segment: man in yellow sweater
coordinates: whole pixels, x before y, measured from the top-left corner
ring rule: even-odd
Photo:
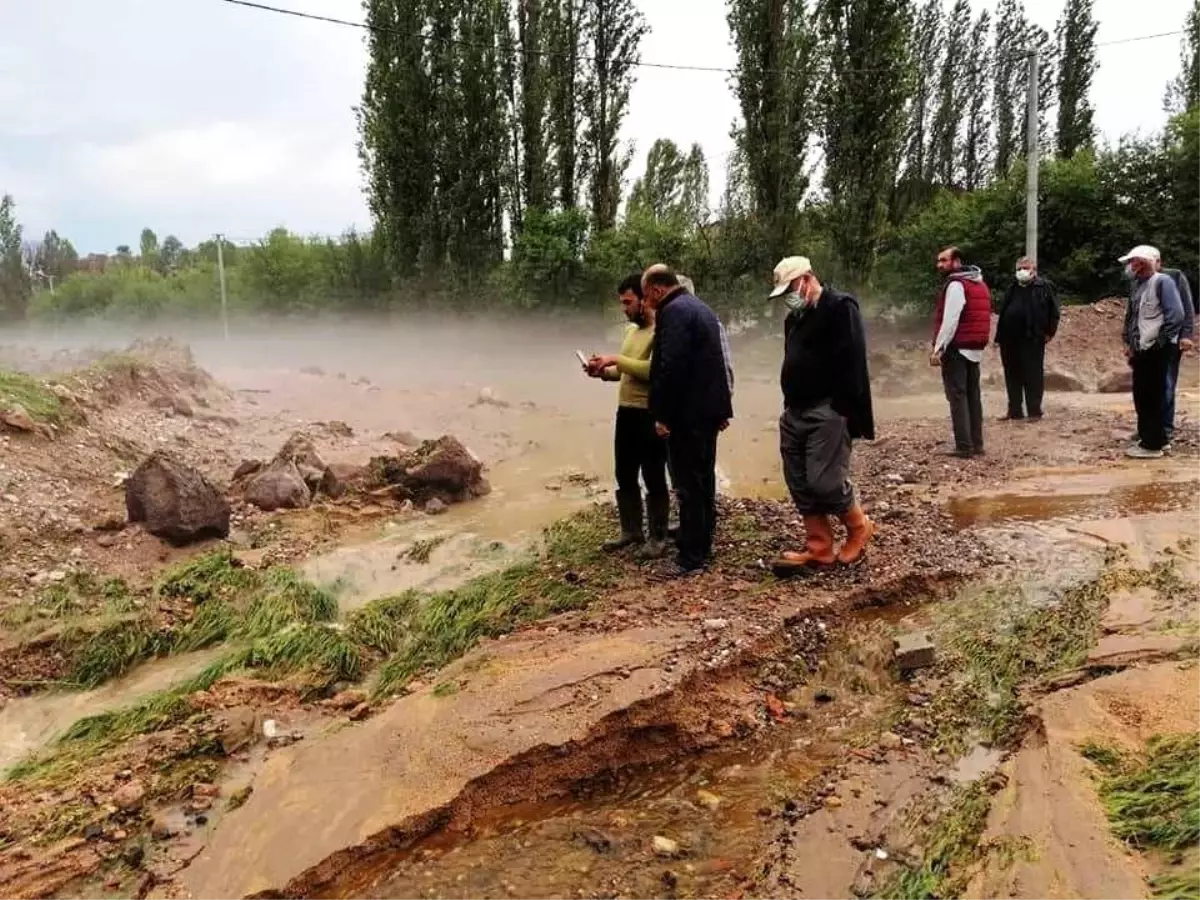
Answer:
[[[621,530],[620,537],[604,545],[606,550],[613,551],[644,542],[642,498],[639,473],[647,491],[645,510],[650,539],[637,556],[644,559],[658,558],[665,553],[669,511],[669,497],[666,478],[666,442],[656,434],[654,421],[649,411],[649,375],[654,333],[653,312],[643,304],[640,273],[623,280],[618,289],[623,310],[631,324],[627,327],[619,355],[593,356],[588,362],[586,370],[589,377],[620,382],[615,431],[615,454],[616,494]]]

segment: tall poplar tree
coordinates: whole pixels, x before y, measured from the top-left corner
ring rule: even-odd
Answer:
[[[911,0],[827,0],[822,6],[820,27],[830,66],[821,94],[825,163],[825,185],[831,208],[830,219],[834,250],[852,282],[863,283],[871,274],[887,217],[887,201],[891,194],[903,144],[906,106],[911,90],[910,44],[913,10]]]
[[[631,149],[619,147],[619,131],[627,113],[641,39],[648,29],[633,0],[586,0],[582,22],[583,44],[590,58],[581,80],[580,100],[586,123],[583,134],[590,206],[594,228],[601,232],[615,226],[624,176],[631,158]]]
[[[732,81],[744,121],[736,136],[755,215],[761,223],[770,256],[776,258],[793,253],[800,204],[809,186],[805,165],[810,141],[819,126],[816,91],[821,71],[813,9],[803,0],[729,0],[727,17],[738,56]]]
[[[1095,137],[1093,110],[1089,96],[1093,77],[1097,68],[1095,40],[1098,25],[1093,14],[1093,0],[1068,0],[1056,28],[1059,62],[1057,91],[1058,95],[1058,111],[1056,135],[1056,148],[1059,158],[1071,158],[1078,150],[1092,147]]]

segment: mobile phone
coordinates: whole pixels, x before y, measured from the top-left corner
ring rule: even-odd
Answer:
[[[582,367],[586,368],[588,364],[588,360],[587,359],[582,352],[583,351],[575,350],[575,355]]]

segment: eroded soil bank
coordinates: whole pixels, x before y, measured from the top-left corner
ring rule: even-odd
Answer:
[[[1045,423],[988,427],[990,456],[965,463],[945,458],[944,402],[908,343],[879,346],[881,440],[856,448],[856,481],[880,530],[865,566],[779,583],[762,562],[801,537],[777,478],[775,345],[739,346],[739,421],[722,446],[723,498],[715,569],[686,583],[662,581],[655,566],[598,552],[614,523],[606,506],[611,398],[530,373],[530,348],[486,358],[472,380],[378,364],[362,375],[344,361],[221,357],[215,381],[186,359],[149,359],[116,381],[104,364],[76,417],[43,434],[4,434],[2,748],[9,770],[0,788],[0,894],[18,896],[933,896],[1148,895],[1187,866],[1114,814],[1114,786],[1156,758],[1150,738],[1198,730],[1195,708],[1197,463],[1195,371],[1189,370],[1174,458],[1137,466],[1122,459],[1130,421],[1127,397],[1084,392],[1054,394]],[[144,453],[166,444],[224,489],[242,458],[268,459],[290,434],[304,430],[327,462],[348,465],[451,429],[487,463],[492,493],[434,516],[361,498],[266,514],[237,504],[229,541],[171,549],[136,526],[117,527],[121,479]],[[934,640],[937,664],[902,678],[893,658],[893,638],[919,630]],[[161,396],[204,397],[188,417]],[[1075,368],[1099,372],[1090,348]]]

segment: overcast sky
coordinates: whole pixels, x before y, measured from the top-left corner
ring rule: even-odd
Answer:
[[[141,227],[149,225],[162,237],[172,232],[190,245],[219,230],[236,240],[253,240],[278,224],[304,233],[333,234],[370,225],[361,190],[353,110],[361,92],[366,55],[361,31],[240,8],[215,0],[3,0],[0,4],[0,191],[14,194],[28,238],[54,227],[82,252],[111,250],[121,242],[136,246]],[[662,136],[703,145],[712,167],[714,196],[719,194],[736,106],[723,74],[640,69],[625,136],[636,142],[635,176],[652,141]],[[1179,37],[1099,49],[1100,68],[1092,89],[1098,127],[1106,138],[1161,128],[1163,87],[1179,70]],[[639,0],[651,28],[641,54],[646,61],[728,66],[733,63],[723,0]],[[1190,0],[1095,0],[1100,42],[1180,29]],[[275,5],[352,19],[362,16],[357,0],[278,0]],[[1032,18],[1051,31],[1062,4],[1053,0],[1029,2]]]

